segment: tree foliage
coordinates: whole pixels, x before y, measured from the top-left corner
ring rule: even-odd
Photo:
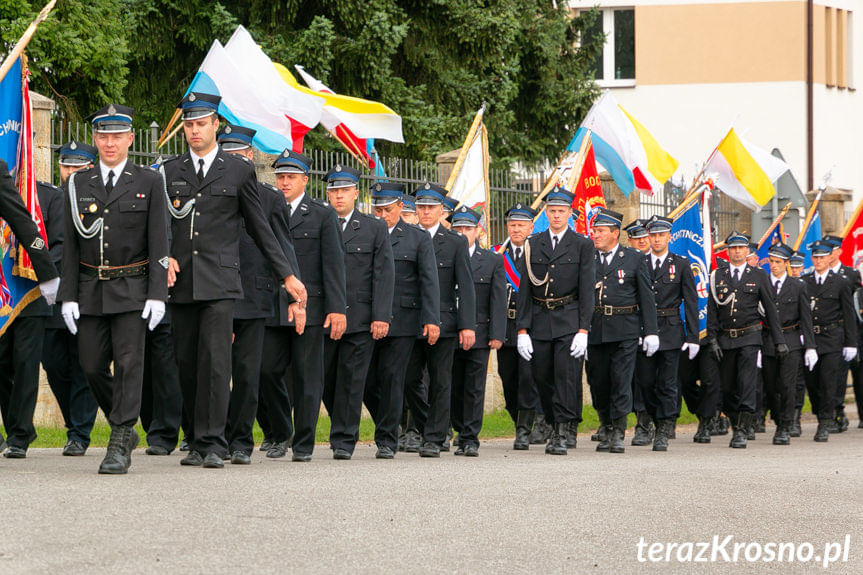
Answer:
[[[558,156],[597,94],[589,66],[602,44],[597,41],[580,50],[578,42],[597,14],[592,12],[573,19],[565,1],[555,4],[548,0],[281,0],[222,0],[198,3],[176,0],[59,0],[55,15],[42,25],[29,50],[37,89],[62,100],[70,115],[83,114],[111,100],[124,102],[137,109],[137,123],[166,122],[215,38],[225,42],[238,24],[246,26],[272,59],[289,67],[298,63],[337,92],[384,102],[403,117],[406,145],[378,142],[381,153],[423,159],[460,146],[472,116],[484,101],[492,156],[499,164],[515,160],[531,163]],[[24,29],[40,7],[23,0],[0,0],[0,24],[7,47]],[[307,135],[308,146],[333,148],[337,145],[320,129]]]

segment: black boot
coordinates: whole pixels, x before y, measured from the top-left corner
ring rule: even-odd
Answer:
[[[838,433],[842,433],[848,430],[849,426],[849,421],[845,414],[843,405],[836,409],[836,425]]]
[[[795,409],[795,415],[790,427],[789,432],[789,437],[794,438],[802,436],[801,421],[801,409],[797,408],[799,409]]]
[[[568,449],[572,449],[576,448],[577,443],[577,439],[578,427],[579,421],[573,420],[567,424],[566,445]]]
[[[671,423],[669,427],[668,439],[676,439],[676,433],[677,417],[671,419]]]
[[[819,418],[819,422],[814,438],[814,442],[827,442],[829,438],[829,428],[831,422],[835,423],[835,420],[828,418]]]
[[[546,454],[557,455],[566,455],[567,453],[566,439],[568,424],[566,423],[555,423],[552,428],[552,434],[546,446],[545,451]]]
[[[763,410],[757,413],[756,418],[756,422],[754,428],[754,433],[766,433],[766,416]],[[755,439],[752,437],[748,439]]]
[[[591,441],[598,442],[603,442],[607,441],[606,432],[607,422],[600,415],[599,420],[600,422],[596,432],[591,435]]]
[[[716,418],[716,427],[715,432],[711,430],[711,435],[727,435],[729,431],[729,420],[727,416],[723,414],[718,414]]]
[[[729,446],[733,448],[746,448],[750,421],[752,417],[751,413],[742,412],[737,415],[736,422],[732,418],[732,426],[733,434]]]
[[[530,438],[531,430],[535,420],[535,410],[519,410],[517,415],[516,428],[516,435],[513,447],[514,450],[529,450]]]
[[[130,426],[112,426],[109,442],[106,455],[100,465],[98,474],[126,474],[131,464],[131,452],[137,447],[139,438],[134,429]]]
[[[634,436],[631,442],[631,445],[636,446],[643,446],[650,445],[653,439],[654,432],[653,423],[647,412],[636,412],[637,422],[635,428]]]
[[[548,441],[551,434],[551,429],[543,414],[537,414],[535,420],[534,426],[529,437],[530,444],[535,444],[539,445],[544,444]]]
[[[709,429],[710,429],[714,422],[714,418],[710,417],[706,418],[698,416],[699,423],[698,428],[693,438],[693,442],[706,444],[711,442]]]
[[[666,419],[657,421],[655,437],[653,443],[653,451],[667,451],[668,445],[669,434],[673,424],[673,420],[669,419]]]
[[[599,436],[598,443],[595,450],[605,452],[610,450],[610,443],[612,435],[612,427],[600,417],[600,425],[595,436]]]
[[[624,453],[625,449],[624,442],[627,420],[626,416],[625,416],[612,420],[611,433],[611,437],[609,441],[609,451],[612,453]]]
[[[776,430],[773,439],[773,445],[790,445],[790,437],[788,431],[791,424],[791,420],[781,420],[776,422]]]

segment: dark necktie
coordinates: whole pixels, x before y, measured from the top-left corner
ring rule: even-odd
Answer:
[[[199,184],[201,182],[202,182],[205,176],[204,173],[204,160],[202,159],[198,159],[199,168],[197,172],[197,176]]]
[[[738,268],[735,268],[733,272],[733,281],[735,285],[739,283],[740,279],[739,270]]]
[[[338,220],[340,225],[340,229],[343,231],[344,231],[346,220],[345,218],[339,217]]]
[[[778,296],[780,291],[781,285],[779,280],[776,280],[775,285],[775,289],[777,297]]]
[[[556,248],[558,241],[558,239],[556,235],[553,235],[552,238],[552,250],[554,251]]]
[[[114,187],[114,173],[111,169],[108,173],[108,180],[105,186],[105,190],[109,195],[111,193]]]
[[[659,272],[661,265],[661,261],[660,259],[656,259],[654,268],[655,272]]]
[[[600,252],[601,258],[602,269],[606,269],[607,268],[609,261],[611,252]]]
[[[522,256],[522,249],[521,247],[517,247],[516,246],[515,251],[516,260],[520,260]]]

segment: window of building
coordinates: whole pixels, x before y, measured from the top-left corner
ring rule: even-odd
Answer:
[[[825,7],[825,84],[829,87],[836,87],[840,89],[853,88],[853,12],[837,8]]]
[[[593,32],[603,32],[605,36],[605,42],[601,52],[597,57],[592,66],[597,85],[603,87],[635,86],[635,12],[633,8],[606,8],[600,10],[600,17],[595,21],[593,29],[588,32],[587,36],[591,37]]]

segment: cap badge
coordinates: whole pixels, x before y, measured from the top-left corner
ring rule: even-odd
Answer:
[[[112,103],[108,108],[108,114],[111,115],[115,115],[116,113],[116,109]]]
[[[70,144],[69,148],[73,150],[77,149],[77,145],[74,141]]]
[[[196,97],[194,93],[191,93],[189,96],[188,100],[191,102],[194,102],[196,99]]]

